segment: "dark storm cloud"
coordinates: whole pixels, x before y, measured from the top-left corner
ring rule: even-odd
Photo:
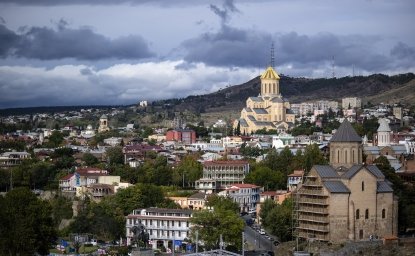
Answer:
[[[50,60],[68,58],[72,58],[82,60],[94,60],[114,58],[115,59],[137,59],[155,56],[149,49],[147,42],[141,36],[129,36],[111,39],[96,33],[89,28],[83,27],[76,29],[66,28],[66,22],[62,21],[57,24],[57,29],[42,27],[35,27],[23,28],[18,34],[10,30],[3,25],[0,25],[0,56],[5,57],[9,56],[14,57],[22,57],[31,59]]]
[[[249,31],[239,29],[223,25],[220,31],[216,33],[206,33],[196,38],[184,42],[183,46],[187,51],[184,60],[191,62],[203,62],[209,65],[218,66],[241,66],[258,67],[258,65],[263,66],[266,62],[267,56],[272,40],[270,35]]]
[[[320,33],[313,35],[300,35],[295,32],[274,35],[259,31],[239,29],[223,25],[219,31],[212,33],[206,33],[192,39],[185,41],[182,45],[186,52],[184,59],[189,62],[203,62],[209,65],[218,66],[233,66],[254,67],[263,66],[269,64],[271,42],[275,42],[276,65],[290,65],[294,68],[312,67],[316,64],[331,63],[334,56],[334,64],[339,67],[354,67],[372,72],[377,72],[396,67],[410,68],[414,65],[407,61],[403,61],[403,58],[409,58],[415,62],[415,49],[403,43],[399,43],[391,50],[391,54],[379,54],[375,49],[375,45],[383,38],[376,36],[367,36],[357,35],[341,36],[330,33]]]
[[[231,13],[235,13],[240,11],[234,6],[233,0],[224,0],[223,7],[222,9],[217,6],[218,5],[210,4],[210,8],[221,20],[222,24],[224,24],[228,22],[230,18]]]
[[[143,4],[156,4],[162,6],[192,5],[199,4],[206,4],[204,0],[191,0],[193,1],[183,0],[168,1],[162,0],[0,0],[0,3],[7,3],[20,5],[35,6],[48,6],[71,5],[103,5],[126,4],[136,5]]]

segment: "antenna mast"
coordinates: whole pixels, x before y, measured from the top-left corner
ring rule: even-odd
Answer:
[[[274,61],[275,63],[274,50],[274,43],[272,42],[271,48],[271,52],[270,59],[271,57],[270,62],[270,66],[273,68],[275,68],[275,64]]]
[[[332,78],[335,78],[335,68],[334,55],[332,57]]]

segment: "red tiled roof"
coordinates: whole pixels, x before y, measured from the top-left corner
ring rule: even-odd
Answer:
[[[205,166],[219,166],[217,165],[226,166],[238,166],[245,165],[249,164],[249,162],[244,160],[237,160],[231,161],[228,160],[224,161],[206,161],[202,164]]]
[[[73,174],[69,174],[61,178],[60,180],[68,180],[75,174],[71,173]]]
[[[259,188],[261,187],[254,184],[231,184],[230,186],[234,187],[243,188]]]
[[[77,173],[82,176],[104,176],[108,175],[108,172],[105,170],[100,169],[98,168],[94,168],[88,167],[86,168],[81,168],[76,170],[76,174]]]

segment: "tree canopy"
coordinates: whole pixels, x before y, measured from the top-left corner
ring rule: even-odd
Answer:
[[[52,212],[51,207],[48,202],[39,199],[27,188],[16,188],[8,192],[4,197],[0,195],[0,251],[5,254],[10,255],[33,255],[37,253],[44,255],[48,254],[49,249],[56,238],[56,231],[53,225]]]

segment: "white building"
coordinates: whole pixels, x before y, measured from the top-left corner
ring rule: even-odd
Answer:
[[[191,226],[190,219],[192,216],[193,211],[188,209],[176,209],[154,208],[148,208],[144,209],[138,209],[134,211],[126,217],[126,229],[127,245],[132,245],[133,233],[130,231],[133,226],[142,224],[149,234],[150,241],[149,242],[153,249],[164,247],[167,248],[172,248],[173,240],[175,241],[175,247],[180,246],[185,238],[189,238],[189,231]]]
[[[342,99],[342,107],[343,109],[347,109],[352,108],[350,109],[357,108],[361,108],[361,98],[355,97],[347,97]]]
[[[108,145],[112,146],[116,146],[121,145],[122,139],[121,137],[109,137],[111,138],[104,139],[103,142]]]
[[[218,193],[217,195],[230,197],[235,202],[239,204],[241,212],[249,212],[256,211],[256,206],[258,202],[259,204],[260,198],[260,194],[263,192],[264,188],[253,184],[231,184],[233,185],[226,186],[225,190]]]

